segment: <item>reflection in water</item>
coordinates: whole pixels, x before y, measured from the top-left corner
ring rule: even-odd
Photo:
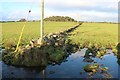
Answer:
[[[112,77],[113,78],[117,78],[118,76],[118,67],[116,55],[115,57],[114,54],[107,54],[103,56],[102,57],[101,59],[96,57],[92,57],[90,53],[90,56],[86,58],[86,57],[83,56],[86,54],[84,54],[87,49],[83,49],[83,50],[80,51],[82,52],[77,52],[73,54],[69,55],[69,57],[67,57],[66,61],[65,61],[58,65],[59,64],[49,65],[45,67],[31,68],[22,68],[10,66],[3,63],[3,77],[6,78],[11,78],[9,77],[16,78],[43,78],[43,80],[45,80],[45,78],[87,78],[85,77],[92,78],[104,78],[108,77],[108,78]],[[92,71],[88,72],[84,70],[85,66],[89,69],[93,70]]]
[[[43,69],[42,72],[42,76],[43,80],[46,80],[46,69]]]

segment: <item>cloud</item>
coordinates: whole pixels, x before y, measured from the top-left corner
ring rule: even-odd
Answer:
[[[77,11],[77,12],[73,14],[73,12],[66,12],[56,11],[58,12],[51,11],[53,12],[49,11],[46,11],[46,15],[45,13],[46,16],[44,17],[54,16],[55,15],[60,16],[61,15],[65,16],[69,16],[77,20],[84,21],[108,21],[117,22],[118,20],[117,16],[118,17],[117,15],[119,14],[115,13],[101,12],[95,11],[88,11],[90,12],[86,11],[84,11],[80,12],[82,11]]]
[[[56,15],[63,16],[69,16],[74,18],[78,20],[91,21],[104,21],[104,20],[117,22],[118,6],[118,0],[91,0],[93,1],[87,0],[73,0],[75,1],[71,0],[44,0],[45,2],[45,17]],[[22,5],[22,3],[27,4],[29,4],[26,8],[25,7],[25,4],[23,7],[17,6],[13,4],[13,7],[16,7],[15,10],[10,10],[10,8],[7,9],[10,14],[8,15],[7,16],[8,19],[17,19],[23,17],[27,16],[26,15],[26,12],[22,13],[21,13],[24,8],[25,10],[29,9],[30,5],[34,5],[32,7],[32,12],[29,19],[39,19],[40,17],[40,1],[42,0],[9,0],[11,1],[6,0],[2,0],[0,1],[1,3],[5,2],[9,3],[10,2],[14,2],[12,3],[16,2],[18,4]],[[19,9],[19,10],[17,13],[16,10]],[[4,18],[6,17],[4,13]],[[14,17],[10,17],[14,15],[15,15]]]
[[[64,11],[68,10],[67,11],[73,10],[71,11],[80,10],[89,10],[87,11],[91,10],[98,11],[102,11],[106,12],[104,11],[109,12],[117,12],[117,9],[118,5],[117,7],[118,3],[117,0],[116,1],[114,0],[104,1],[106,0],[91,0],[93,1],[85,0],[73,0],[75,1],[71,0],[64,0],[66,1],[62,0],[53,0],[55,1],[51,0],[45,0],[46,4],[45,4],[47,8],[57,10],[66,10]]]

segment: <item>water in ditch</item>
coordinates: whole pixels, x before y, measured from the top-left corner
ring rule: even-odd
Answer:
[[[118,78],[119,76],[118,70],[120,67],[117,62],[117,57],[115,56],[114,55],[111,51],[108,52],[110,53],[105,55],[101,58],[92,57],[90,58],[94,61],[93,62],[89,62],[85,61],[84,54],[87,49],[82,49],[82,50],[72,54],[67,57],[66,61],[63,62],[59,64],[49,65],[45,67],[28,68],[18,67],[13,66],[9,65],[6,65],[4,62],[0,61],[0,65],[2,65],[2,77],[5,78],[106,78],[106,76],[110,76],[112,78]],[[84,70],[84,66],[88,65],[89,64],[94,64],[92,63],[97,63],[102,68],[106,67],[108,68],[106,72],[104,73],[102,73],[98,71],[96,72],[91,76],[89,72],[87,72]]]

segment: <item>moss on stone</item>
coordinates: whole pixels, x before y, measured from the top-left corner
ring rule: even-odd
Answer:
[[[84,65],[84,70],[87,72],[93,72],[98,70],[99,68],[99,64],[95,63],[96,64],[89,64],[85,66]]]

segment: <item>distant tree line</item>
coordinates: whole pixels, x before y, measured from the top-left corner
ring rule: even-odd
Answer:
[[[65,16],[50,16],[52,17],[45,18],[44,21],[52,21],[65,22],[74,22],[77,21],[72,18],[67,16],[63,17]],[[23,18],[18,21],[19,22],[26,22],[27,20]],[[31,21],[34,22],[36,22],[36,20]],[[29,21],[28,20],[28,22],[29,22]]]
[[[0,21],[0,23],[4,23],[11,22],[17,22],[15,21]]]
[[[46,21],[54,21],[67,22],[72,22],[77,21],[72,18],[67,16],[52,16],[44,19]]]

